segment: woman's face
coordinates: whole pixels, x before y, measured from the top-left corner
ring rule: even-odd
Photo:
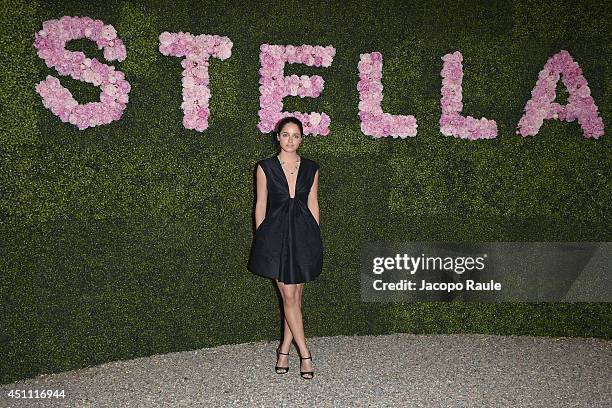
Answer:
[[[292,153],[297,151],[302,139],[299,128],[296,124],[292,123],[286,123],[281,130],[277,138],[279,141],[280,146],[282,150]]]

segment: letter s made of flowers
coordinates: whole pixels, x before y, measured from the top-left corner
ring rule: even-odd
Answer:
[[[55,68],[59,74],[101,87],[100,102],[92,102],[81,105],[72,96],[71,92],[60,84],[59,79],[50,75],[36,85],[36,92],[42,96],[44,106],[64,122],[68,122],[76,126],[81,130],[109,123],[120,119],[129,99],[130,85],[124,78],[124,74],[113,67],[100,62],[95,58],[87,58],[83,52],[70,51],[65,48],[68,41],[85,38],[95,41],[99,49],[104,49],[103,53],[105,58],[110,61],[116,60],[123,61],[126,57],[126,48],[112,25],[105,25],[101,20],[94,20],[88,17],[76,17],[64,16],[57,20],[48,20],[43,23],[43,29],[35,34],[34,47],[38,50],[37,55],[45,61],[47,66]]]

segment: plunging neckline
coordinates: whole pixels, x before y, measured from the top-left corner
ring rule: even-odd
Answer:
[[[303,159],[300,155],[300,164],[298,167],[295,184],[294,192],[294,196],[292,197],[291,198],[290,191],[289,182],[281,163],[280,164],[280,159],[278,155],[277,155],[275,160],[280,168],[282,175],[283,173],[283,178],[288,191],[288,194],[290,199],[294,199],[297,193],[297,186],[301,169],[303,163],[302,162]]]

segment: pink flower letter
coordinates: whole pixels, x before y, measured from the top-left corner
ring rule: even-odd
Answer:
[[[604,134],[604,125],[590,92],[590,88],[578,65],[566,50],[562,50],[549,59],[540,73],[536,84],[531,93],[532,97],[527,103],[524,109],[525,113],[519,121],[517,134],[524,136],[534,135],[538,133],[544,119],[556,119],[570,122],[578,119],[585,137],[596,139]],[[563,76],[562,80],[569,93],[567,106],[555,103],[557,83],[561,73]]]
[[[182,88],[183,102],[181,106],[184,112],[183,121],[184,128],[193,129],[202,133],[208,126],[208,119],[210,115],[208,104],[211,95],[209,87],[209,74],[208,69],[210,56],[224,60],[230,57],[233,44],[228,38],[215,35],[201,35],[195,36],[189,33],[175,33],[163,32],[159,37],[160,44],[159,49],[162,54],[186,58],[181,61],[182,70]]]
[[[364,134],[378,138],[391,136],[395,138],[399,136],[400,138],[413,137],[417,135],[417,123],[416,118],[412,115],[402,116],[383,113],[381,106],[381,102],[383,97],[382,92],[383,87],[381,82],[382,76],[382,55],[379,51],[360,55],[360,62],[358,63],[359,77],[359,81],[357,87],[359,91],[359,115],[361,123],[361,129]]]
[[[76,17],[64,16],[57,20],[48,20],[43,23],[43,29],[36,33],[33,46],[38,50],[36,55],[45,60],[47,66],[55,68],[59,74],[93,84],[101,89],[100,102],[92,102],[81,105],[73,98],[69,90],[61,85],[58,78],[50,75],[36,85],[36,90],[42,97],[44,106],[50,110],[64,122],[68,122],[76,126],[81,130],[119,120],[128,102],[128,94],[131,88],[121,71],[115,71],[114,67],[99,62],[96,58],[88,59],[83,52],[68,51],[65,47],[68,41],[84,38],[94,41],[103,52],[105,59],[123,61],[126,57],[126,49],[121,39],[117,37],[115,29],[99,20],[93,20],[88,17]]]
[[[324,81],[322,77],[317,75],[310,76],[304,75],[298,75],[284,76],[284,67],[286,63],[298,63],[310,66],[317,66],[330,67],[336,50],[331,46],[324,47],[308,45],[292,46],[262,44],[260,48],[260,104],[258,128],[265,133],[273,131],[276,123],[282,118],[288,116],[294,116],[302,121],[305,135],[309,134],[325,136],[329,134],[330,117],[325,113],[313,112],[309,114],[298,112],[284,112],[282,100],[287,96],[318,97],[323,89]]]
[[[470,116],[466,118],[460,114],[463,108],[462,99],[462,80],[463,76],[462,55],[458,50],[456,52],[447,54],[442,57],[443,62],[443,68],[441,72],[442,80],[441,95],[442,93],[441,104],[442,112],[439,123],[441,133],[447,136],[452,136],[471,140],[493,138],[497,137],[497,126],[495,120],[489,120],[483,117],[479,120]]]

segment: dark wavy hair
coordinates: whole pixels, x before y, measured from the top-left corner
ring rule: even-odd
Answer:
[[[300,120],[293,116],[286,116],[279,120],[275,126],[274,134],[273,137],[273,141],[276,147],[280,149],[280,145],[276,137],[281,134],[280,133],[284,126],[288,123],[293,123],[297,125],[300,131],[300,134],[303,138],[303,126]]]

